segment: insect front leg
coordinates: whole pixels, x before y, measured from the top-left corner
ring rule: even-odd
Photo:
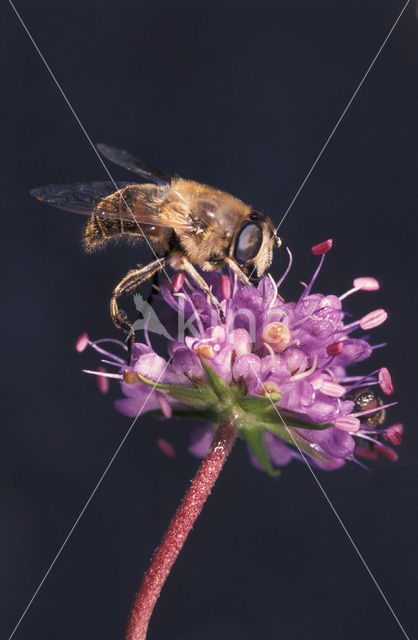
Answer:
[[[231,269],[238,277],[240,279],[241,283],[245,285],[250,284],[250,280],[247,276],[233,260],[229,258],[226,258],[225,261]]]
[[[210,300],[215,307],[220,317],[222,323],[225,323],[225,317],[222,309],[218,300],[213,293],[211,289],[203,278],[195,268],[191,262],[185,257],[183,257],[180,264],[180,268],[187,272],[203,292],[207,295]]]
[[[121,329],[128,334],[129,339],[127,364],[131,364],[134,342],[135,344],[135,334],[125,312],[119,308],[118,301],[119,297],[133,293],[140,285],[151,277],[164,267],[166,260],[163,258],[154,261],[148,265],[139,269],[131,270],[121,281],[114,290],[110,302],[110,314],[114,323],[117,328]]]
[[[159,279],[160,271],[155,271],[152,277],[152,285],[151,290],[146,300],[147,304],[151,304],[153,298],[155,294],[159,292]]]

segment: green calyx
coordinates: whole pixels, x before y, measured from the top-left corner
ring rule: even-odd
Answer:
[[[206,361],[200,356],[202,366],[206,375],[205,379],[193,379],[190,386],[155,383],[138,373],[138,380],[165,393],[185,406],[180,409],[173,409],[173,416],[199,419],[214,423],[216,429],[227,417],[236,424],[239,432],[262,467],[272,476],[278,476],[280,471],[273,468],[266,449],[263,436],[266,431],[272,433],[291,445],[297,444],[301,449],[321,460],[325,460],[312,450],[308,442],[298,436],[294,429],[324,429],[331,425],[312,423],[297,414],[291,414],[278,409],[275,404],[280,400],[280,395],[276,393],[258,397],[248,396],[246,386],[240,383],[233,383],[229,386],[219,377]]]

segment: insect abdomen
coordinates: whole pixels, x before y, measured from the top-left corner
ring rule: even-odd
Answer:
[[[117,219],[106,218],[92,215],[85,228],[84,237],[84,245],[87,252],[90,252],[105,245],[107,241],[119,235],[141,235],[136,222]]]

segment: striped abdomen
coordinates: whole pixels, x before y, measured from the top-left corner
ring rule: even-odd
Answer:
[[[150,185],[130,185],[104,198],[97,206],[95,210],[106,212],[106,217],[93,214],[87,223],[84,234],[84,248],[89,252],[104,245],[111,239],[122,236],[129,236],[139,240],[145,235],[149,241],[154,245],[157,251],[165,251],[173,230],[141,221],[141,213],[148,216],[153,215],[158,224],[158,210],[164,198],[166,187]],[[114,213],[114,217],[109,217],[109,213]],[[119,216],[123,212],[123,217]]]

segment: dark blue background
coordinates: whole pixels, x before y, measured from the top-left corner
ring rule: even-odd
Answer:
[[[163,2],[30,2],[18,0],[17,7],[93,141],[102,141],[131,150],[162,169],[227,189],[279,221],[401,9],[403,1]],[[148,258],[147,249],[115,248],[88,258],[81,250],[82,219],[32,202],[28,189],[45,183],[106,179],[104,171],[10,7],[2,5],[2,156],[1,169],[3,265],[2,292],[3,401],[0,456],[1,504],[1,637],[7,638],[131,422],[111,408],[118,389],[103,397],[80,368],[97,364],[92,354],[78,355],[73,348],[76,337],[86,329],[93,337],[118,336],[107,314],[111,289],[129,267]],[[357,316],[380,306],[388,308],[389,322],[374,332],[373,342],[389,342],[365,367],[390,366],[400,404],[390,411],[390,421],[404,421],[407,432],[397,465],[384,460],[372,464],[372,474],[352,464],[334,474],[319,473],[320,480],[411,639],[416,634],[417,570],[417,476],[415,263],[417,243],[414,156],[416,59],[414,6],[411,2],[392,36],[280,230],[295,254],[295,268],[286,295],[293,296],[315,267],[309,246],[333,236],[335,244],[317,285],[325,292],[343,292],[357,275],[373,275],[383,282],[381,291],[352,298],[347,307]],[[250,466],[243,443],[237,445],[164,590],[150,626],[150,640],[357,639],[391,640],[404,637],[305,466],[293,463],[277,482]],[[190,426],[142,417],[137,424],[16,633],[15,639],[122,639],[131,601],[150,557],[198,464],[185,450]],[[160,434],[178,445],[176,459],[165,458],[155,444]],[[127,175],[111,166],[115,179],[127,179]],[[278,277],[285,261],[274,263],[273,273]]]

